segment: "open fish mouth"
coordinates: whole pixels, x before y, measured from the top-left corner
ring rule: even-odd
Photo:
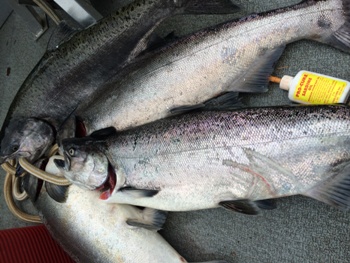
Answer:
[[[111,195],[115,188],[117,180],[115,171],[112,165],[108,161],[108,175],[106,180],[105,183],[100,186],[101,187],[96,188],[96,190],[101,191],[100,199],[105,200],[107,200]]]
[[[77,138],[81,138],[87,136],[87,132],[86,127],[82,119],[78,117],[76,117],[75,124],[76,125],[75,132],[75,137]]]

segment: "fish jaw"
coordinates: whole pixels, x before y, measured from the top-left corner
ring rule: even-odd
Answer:
[[[16,118],[11,120],[8,127],[5,130],[5,135],[1,143],[0,158],[0,164],[8,160],[23,157],[27,158],[31,162],[36,160],[45,154],[49,148],[53,143],[55,138],[54,133],[54,128],[50,124],[45,121],[34,118]]]

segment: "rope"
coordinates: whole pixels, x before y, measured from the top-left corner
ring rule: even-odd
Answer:
[[[18,201],[22,201],[26,199],[27,199],[28,195],[25,191],[20,191],[20,184],[19,186],[20,181],[18,177],[12,176],[12,194],[14,198]]]
[[[36,223],[41,223],[40,217],[38,216],[28,214],[20,210],[17,206],[13,198],[12,193],[13,186],[12,183],[14,179],[14,174],[7,172],[6,175],[4,185],[4,195],[5,201],[9,209],[14,215],[22,220],[29,222]],[[13,164],[13,160],[10,165],[12,166]]]
[[[28,196],[26,192],[21,192],[19,185],[19,178],[15,176],[16,172],[16,167],[15,163],[12,159],[10,162],[6,162],[0,166],[5,170],[6,174],[4,186],[4,195],[5,201],[9,209],[14,215],[22,220],[29,222],[36,223],[41,223],[39,216],[31,215],[24,212],[19,209],[15,203],[14,198],[19,201],[25,200]],[[57,185],[65,186],[71,184],[68,180],[63,177],[59,177],[41,170],[29,163],[24,157],[19,158],[19,163],[24,170],[29,173],[43,180]],[[58,150],[57,144],[50,149],[49,154],[50,157],[56,154]],[[25,173],[21,175],[22,177]]]
[[[71,184],[66,178],[62,177],[58,177],[55,175],[43,171],[29,163],[25,158],[21,157],[19,159],[19,163],[23,169],[27,171],[29,173],[37,177],[42,180],[47,181],[47,182],[62,186],[70,185]]]

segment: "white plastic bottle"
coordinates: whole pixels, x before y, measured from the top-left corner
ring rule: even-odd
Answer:
[[[287,76],[288,75],[283,76],[280,82],[280,88],[285,90],[289,90],[288,97],[292,101],[304,104],[326,104],[345,103],[348,99],[350,88],[350,82],[340,79],[321,74],[308,71],[302,70],[295,77]]]

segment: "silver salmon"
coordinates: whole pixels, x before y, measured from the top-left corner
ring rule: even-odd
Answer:
[[[121,131],[125,129],[134,127],[169,116],[174,108],[200,104],[207,100],[226,92],[261,92],[266,91],[267,80],[273,69],[274,64],[283,51],[286,44],[302,39],[309,39],[321,42],[338,48],[349,53],[350,45],[349,35],[350,31],[350,0],[335,0],[319,1],[309,0],[290,7],[254,15],[200,31],[178,40],[172,44],[148,54],[134,62],[108,83],[109,87],[94,101],[80,107],[75,113],[86,126],[86,135],[100,129],[112,126]]]
[[[148,225],[154,223],[157,216],[157,211],[143,210],[127,205],[109,205],[96,202],[98,197],[98,193],[90,191],[85,191],[73,185],[68,188],[68,197],[65,203],[57,203],[43,190],[37,200],[33,203],[38,210],[44,223],[53,237],[70,255],[76,262],[91,263],[99,262],[108,263],[132,263],[136,262],[183,263],[187,261],[172,248],[156,231],[152,231],[144,228],[130,225],[130,222],[137,222],[141,224]],[[224,263],[227,261],[218,261],[209,262],[212,263]]]
[[[131,130],[120,133],[107,139],[99,138],[98,133],[94,133],[90,138],[71,138],[63,141],[65,161],[57,164],[69,180],[81,187],[89,189],[100,189],[106,187],[100,198],[109,203],[123,203],[171,211],[183,211],[222,207],[249,214],[254,214],[269,206],[268,201],[261,200],[301,194],[311,197],[342,209],[349,209],[350,203],[350,108],[345,106],[280,106],[273,107],[245,109],[229,112],[207,112],[195,113],[162,120]],[[109,179],[116,176],[116,184],[109,183],[115,180]]]
[[[2,126],[0,137],[1,142],[0,163],[6,160],[20,156],[25,157],[33,161],[43,154],[55,139],[55,135],[60,126],[67,117],[80,103],[92,98],[101,85],[117,73],[122,68],[147,48],[148,42],[155,27],[168,16],[184,13],[231,13],[238,10],[229,0],[214,0],[201,3],[196,0],[177,1],[171,0],[138,0],[122,8],[100,21],[95,25],[75,34],[53,51],[48,51],[27,78],[17,94],[9,110],[5,121]]]

